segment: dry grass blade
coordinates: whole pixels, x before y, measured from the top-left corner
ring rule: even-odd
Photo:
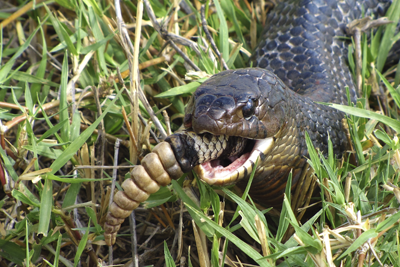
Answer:
[[[205,245],[204,238],[204,236],[202,239],[201,235],[205,236],[204,235],[204,233],[199,232],[199,229],[194,222],[193,220],[192,223],[194,235],[196,242],[198,254],[200,265],[202,267],[209,267],[210,265],[207,249],[207,245]]]
[[[263,252],[263,256],[269,256],[271,253],[268,242],[268,238],[267,233],[266,233],[264,224],[261,222],[257,214],[255,220],[257,230],[259,235],[259,238],[261,242],[261,247]],[[267,259],[270,263],[273,267],[274,265],[274,263],[272,259]]]

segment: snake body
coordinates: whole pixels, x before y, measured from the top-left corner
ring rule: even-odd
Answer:
[[[362,16],[363,10],[366,16],[373,14],[380,17],[385,11],[390,1],[320,0],[288,0],[278,4],[268,16],[265,27],[265,32],[253,56],[254,68],[225,71],[215,75],[198,87],[187,106],[184,124],[186,129],[169,137],[142,160],[142,164],[135,167],[131,172],[131,179],[127,179],[122,185],[123,190],[117,193],[107,215],[105,226],[105,237],[107,244],[114,244],[117,230],[125,217],[152,193],[157,191],[160,185],[168,185],[172,179],[179,178],[183,173],[194,169],[200,179],[209,184],[224,185],[236,183],[244,187],[251,172],[256,168],[255,175],[250,191],[252,198],[265,205],[277,206],[281,203],[289,172],[292,171],[293,187],[296,186],[308,154],[304,136],[307,131],[313,143],[325,156],[328,152],[328,135],[332,141],[334,153],[339,157],[350,147],[342,123],[344,114],[314,101],[331,102],[344,104],[355,100],[356,94],[350,71],[346,63],[347,53],[346,44],[341,37],[346,36],[346,24]],[[350,100],[346,95],[345,86],[349,86]]]
[[[272,73],[266,70],[257,68],[251,68],[222,72],[212,77],[199,87],[193,96],[193,104],[187,107],[185,125],[191,126],[190,130],[175,134],[166,139],[171,145],[183,171],[186,172],[194,168],[200,178],[209,184],[220,185],[227,185],[239,182],[245,184],[258,157],[259,161],[250,193],[253,198],[266,205],[278,205],[281,201],[289,172],[293,170],[293,186],[297,183],[306,160],[307,150],[303,131],[307,130],[313,143],[326,155],[328,150],[328,134],[333,142],[333,149],[336,155],[341,155],[348,146],[346,135],[342,128],[342,122],[343,114],[326,106],[313,102],[310,98],[305,98],[289,89],[285,84]],[[224,163],[221,156],[207,157],[202,156],[204,151],[212,151],[205,136],[211,134],[215,136],[231,136],[227,141],[228,145],[247,142],[246,148],[236,152]],[[242,110],[250,102],[254,107],[250,113]],[[193,140],[191,129],[195,132],[197,140]]]

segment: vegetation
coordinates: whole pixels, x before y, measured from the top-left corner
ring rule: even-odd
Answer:
[[[114,185],[118,188],[132,166],[154,146],[159,138],[180,128],[189,96],[207,77],[222,70],[225,62],[228,69],[245,67],[262,31],[262,23],[270,6],[254,2],[225,0],[217,1],[184,1],[186,8],[178,8],[176,1],[42,0],[30,1],[13,0],[0,6],[1,25],[0,74],[0,157],[0,179],[5,188],[0,193],[0,266],[86,266],[140,262],[140,265],[223,266],[255,265],[266,266],[400,266],[399,212],[400,124],[400,72],[395,73],[400,62],[387,69],[385,63],[392,45],[400,38],[393,23],[371,31],[370,39],[364,36],[360,39],[362,71],[358,73],[353,54],[358,42],[350,44],[349,59],[355,78],[362,81],[362,93],[356,107],[331,105],[350,114],[347,120],[354,149],[346,160],[337,161],[331,152],[326,160],[309,143],[310,155],[309,164],[316,172],[309,178],[319,185],[322,199],[314,213],[300,224],[297,219],[298,210],[292,211],[290,189],[286,190],[282,211],[277,216],[263,215],[270,210],[259,210],[245,191],[241,197],[233,193],[234,188],[213,188],[196,180],[179,179],[151,196],[135,213],[135,220],[124,224],[114,248],[105,247],[102,227]],[[220,55],[213,50],[202,26],[201,4],[205,5],[204,16]],[[394,1],[387,17],[397,22],[400,14],[400,1]],[[143,11],[143,5],[152,7],[157,23],[149,19],[150,10]],[[218,196],[217,190],[227,197]]]

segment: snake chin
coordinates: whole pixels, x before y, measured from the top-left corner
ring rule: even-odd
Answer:
[[[274,137],[258,140],[251,140],[246,148],[241,154],[230,157],[226,159],[218,159],[206,162],[196,166],[194,170],[200,179],[210,185],[224,186],[233,184],[244,178],[247,178],[251,173],[257,160],[263,159],[267,155],[274,145]]]

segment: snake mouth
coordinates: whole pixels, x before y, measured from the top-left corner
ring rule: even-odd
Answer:
[[[201,180],[211,185],[215,185],[224,186],[236,183],[240,180],[249,176],[253,170],[255,164],[259,158],[264,159],[274,145],[274,138],[270,137],[262,140],[253,140],[249,139],[244,150],[236,155],[231,156],[227,158],[213,159],[215,160],[208,161],[194,167],[194,170]]]

